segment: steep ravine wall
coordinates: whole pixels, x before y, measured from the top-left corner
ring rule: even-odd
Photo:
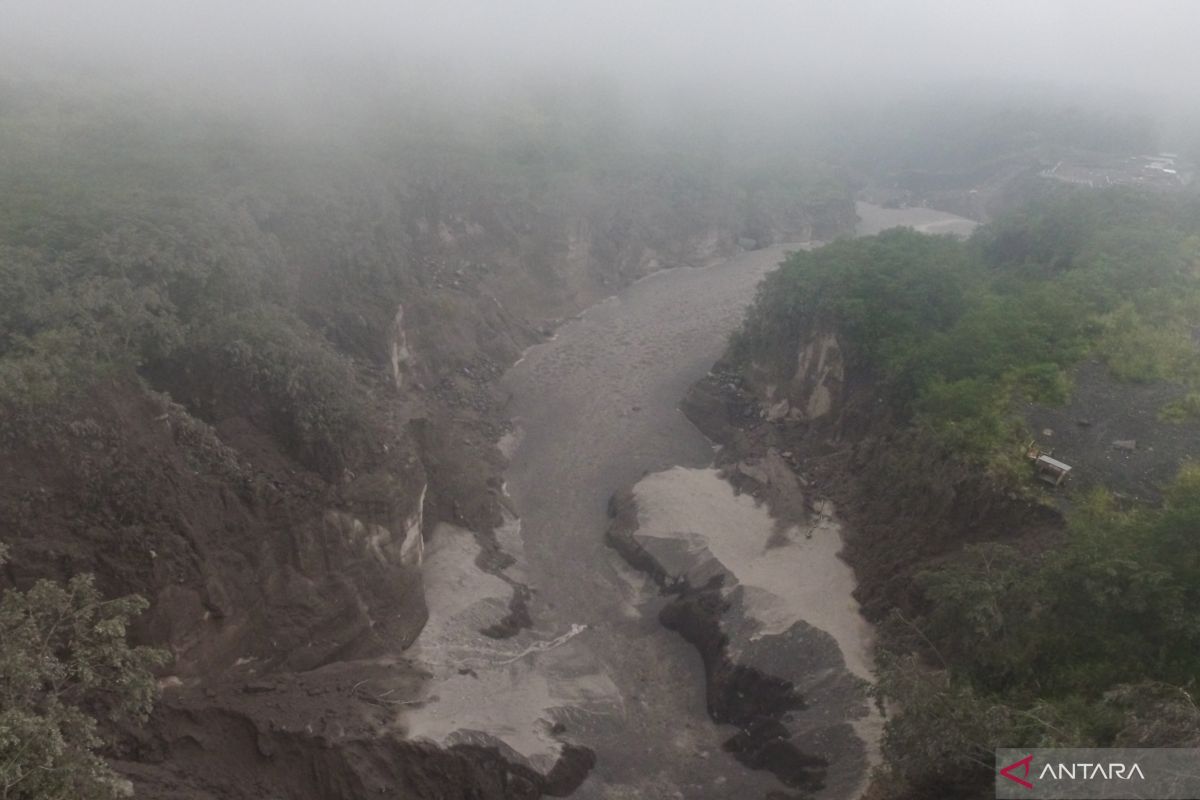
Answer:
[[[152,602],[136,633],[138,640],[169,646],[175,660],[162,676],[164,700],[147,730],[125,732],[115,753],[144,798],[261,798],[280,786],[296,798],[341,800],[379,791],[414,797],[528,797],[567,792],[585,776],[589,756],[569,749],[549,776],[527,775],[485,748],[437,748],[405,742],[394,724],[396,709],[423,679],[402,653],[420,632],[426,616],[420,564],[425,540],[440,521],[470,527],[486,539],[501,520],[501,456],[494,446],[504,426],[495,380],[524,347],[550,333],[557,322],[632,280],[662,267],[708,263],[735,250],[746,223],[732,214],[695,215],[654,227],[611,211],[542,208],[526,203],[489,202],[476,193],[427,190],[330,209],[301,196],[247,204],[241,217],[287,264],[285,296],[299,317],[353,363],[372,435],[324,453],[296,445],[291,420],[253,385],[204,358],[169,361],[110,378],[85,401],[63,412],[36,446],[18,443],[1,468],[0,511],[13,550],[2,585],[28,586],[34,579],[92,571],[107,594],[141,593]],[[829,237],[853,225],[853,206],[847,201],[810,214],[794,208],[761,215],[760,236],[798,231]]]
[[[813,320],[792,341],[739,363],[728,356],[691,390],[682,407],[689,418],[717,443],[725,445],[719,460],[730,461],[771,450],[786,454],[809,490],[835,501],[846,527],[844,556],[859,579],[856,594],[865,616],[879,622],[894,609],[910,612],[922,601],[912,579],[919,570],[956,555],[967,543],[986,541],[1024,542],[1039,547],[1063,525],[1058,512],[1009,490],[977,466],[947,451],[925,433],[901,424],[881,391],[876,378],[842,343],[835,325]]]
[[[832,499],[844,526],[842,557],[854,571],[855,597],[865,618],[876,624],[876,659],[881,665],[897,655],[925,658],[932,667],[944,663],[934,644],[912,624],[932,611],[918,575],[962,558],[968,545],[1003,541],[1023,556],[1036,556],[1062,539],[1065,523],[1058,509],[988,473],[986,469],[944,448],[933,436],[903,420],[889,405],[885,386],[862,363],[833,324],[810,320],[790,342],[776,343],[771,353],[728,355],[707,377],[693,386],[683,404],[685,415],[722,447],[717,461],[726,468],[765,456],[787,462],[813,504]],[[875,781],[865,787],[863,797],[890,796],[895,788]],[[890,752],[886,717],[877,718],[875,730],[885,754]],[[887,761],[878,776],[904,767]],[[918,791],[911,796],[945,796],[944,787],[923,795]]]
[[[629,564],[650,576],[668,598],[659,615],[659,622],[695,646],[704,665],[706,706],[712,719],[737,729],[722,745],[748,768],[772,772],[784,785],[806,793],[821,791],[822,797],[851,797],[870,767],[866,748],[856,732],[856,724],[871,716],[863,679],[851,672],[834,636],[804,619],[806,608],[788,608],[785,599],[754,581],[759,565],[723,562],[704,533],[690,529],[671,535],[656,527],[655,515],[639,503],[640,486],[614,496],[610,505],[612,520],[605,538]],[[811,552],[803,556],[761,508],[753,510],[764,517],[769,542],[763,559],[820,558]],[[722,520],[718,535],[755,540],[757,531]],[[740,486],[757,497],[781,487],[742,480]],[[714,494],[733,491],[727,487],[713,486]],[[781,612],[790,619],[781,625],[776,618]],[[650,477],[658,481],[668,472]]]

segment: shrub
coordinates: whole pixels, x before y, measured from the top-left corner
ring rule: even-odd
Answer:
[[[105,601],[89,576],[80,575],[63,585],[43,579],[26,592],[7,590],[0,600],[0,769],[0,796],[9,800],[54,800],[58,798],[86,798],[100,800],[130,796],[132,790],[95,751],[105,743],[100,731],[101,719],[122,716],[144,721],[152,707],[158,691],[150,670],[167,662],[165,651],[127,645],[128,623],[145,609],[146,601],[135,596]],[[0,545],[0,564],[6,554]]]
[[[237,313],[216,319],[190,340],[191,352],[230,373],[251,391],[261,394],[288,429],[287,434],[304,454],[322,461],[332,458],[336,462],[370,435],[371,413],[363,387],[359,383],[352,363],[293,316],[280,309],[267,308]]]
[[[1182,321],[1152,321],[1137,311],[1132,304],[1127,303],[1102,317],[1103,333],[1097,344],[1097,350],[1116,377],[1129,382],[1144,383],[1167,380],[1187,380],[1196,374],[1197,351],[1190,334],[1190,327]]]
[[[1167,404],[1159,413],[1159,418],[1165,421],[1180,423],[1200,419],[1200,392],[1190,392],[1183,397]]]

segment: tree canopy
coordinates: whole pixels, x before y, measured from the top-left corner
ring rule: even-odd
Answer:
[[[128,645],[129,622],[146,608],[146,602],[136,595],[105,601],[89,575],[79,575],[65,585],[43,579],[27,591],[7,590],[0,600],[0,748],[0,797],[4,800],[100,800],[130,796],[132,789],[97,752],[104,745],[101,723],[122,717],[145,720],[157,696],[157,685],[151,671],[168,660],[165,651]],[[0,565],[5,551],[0,545]]]

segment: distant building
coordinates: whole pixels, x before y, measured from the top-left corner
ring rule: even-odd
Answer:
[[[1121,156],[1080,151],[1068,156],[1041,172],[1041,176],[1067,183],[1092,187],[1101,187],[1127,185],[1165,191],[1173,191],[1190,184],[1193,173],[1193,166],[1183,161],[1174,153]]]

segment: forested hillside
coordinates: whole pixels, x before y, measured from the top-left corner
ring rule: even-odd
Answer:
[[[1137,382],[1167,381],[1192,388],[1200,378],[1200,358],[1191,331],[1200,305],[1200,211],[1195,201],[1180,203],[1120,192],[1069,197],[1031,204],[986,227],[966,243],[897,229],[869,239],[844,241],[816,251],[796,253],[762,285],[758,301],[734,341],[734,354],[750,359],[765,353],[788,356],[800,332],[817,321],[835,327],[855,366],[886,385],[885,397],[901,418],[930,431],[946,449],[976,458],[1004,477],[1017,481],[1022,465],[1010,458],[1025,433],[1014,405],[1019,400],[1062,403],[1071,392],[1070,369],[1086,356],[1101,359],[1119,380]],[[1163,414],[1184,415],[1184,406],[1172,405]]]
[[[1193,457],[1200,442],[1195,397],[1200,385],[1200,352],[1194,335],[1200,314],[1200,206],[1194,200],[1113,191],[1063,193],[1017,210],[962,241],[899,229],[794,255],[765,282],[731,348],[731,364],[769,404],[791,400],[781,436],[803,439],[810,455],[806,467],[853,522],[846,555],[859,573],[864,610],[881,624],[880,697],[887,711],[884,795],[937,797],[991,794],[993,749],[1002,746],[1195,746],[1200,739],[1200,717],[1194,699],[1200,667],[1200,542],[1200,483]],[[1146,497],[1124,492],[1123,448],[1146,451],[1143,456],[1173,478]],[[1073,466],[1072,478],[1060,489],[1039,482],[1025,448],[1033,440]],[[1093,427],[1118,432],[1135,421],[1155,439],[1084,449],[1078,445]],[[1080,432],[1036,429],[1029,420],[1067,402],[1079,417],[1062,423]],[[1100,387],[1084,382],[1078,369],[1088,363],[1104,376]],[[1120,409],[1105,417],[1096,391],[1114,398]],[[806,404],[818,390],[833,398],[827,408]],[[1157,397],[1157,406],[1132,402]]]
[[[495,752],[435,752],[399,741],[384,703],[367,704],[356,691],[374,667],[341,667],[410,645],[425,621],[421,542],[440,520],[469,525],[486,537],[499,520],[501,401],[494,381],[521,352],[583,306],[658,268],[706,264],[742,248],[840,233],[854,222],[845,179],[821,164],[778,163],[771,152],[727,159],[717,137],[654,128],[602,85],[565,79],[472,93],[384,81],[355,84],[345,76],[285,91],[168,92],[127,76],[12,77],[0,84],[0,497],[0,538],[6,555],[0,585],[17,590],[94,573],[97,598],[142,597],[121,602],[117,639],[166,648],[167,659],[151,660],[166,694],[149,727],[104,725],[97,733],[136,788],[152,797],[259,797],[259,773],[229,766],[255,748],[227,731],[256,731],[290,754],[259,765],[296,797],[360,797],[382,768],[354,761],[350,751],[380,753],[391,785],[412,787],[437,770],[443,791],[517,797]],[[83,770],[101,739],[66,735],[79,716],[57,716],[34,703],[47,762],[77,788],[122,785]],[[293,723],[282,725],[240,685],[270,679]],[[20,739],[0,734],[1,760],[24,775]],[[145,681],[144,669],[131,667],[111,680]],[[393,679],[418,686],[419,674],[399,670]],[[523,792],[540,792],[541,778],[522,779]],[[341,733],[312,731],[314,717]]]

